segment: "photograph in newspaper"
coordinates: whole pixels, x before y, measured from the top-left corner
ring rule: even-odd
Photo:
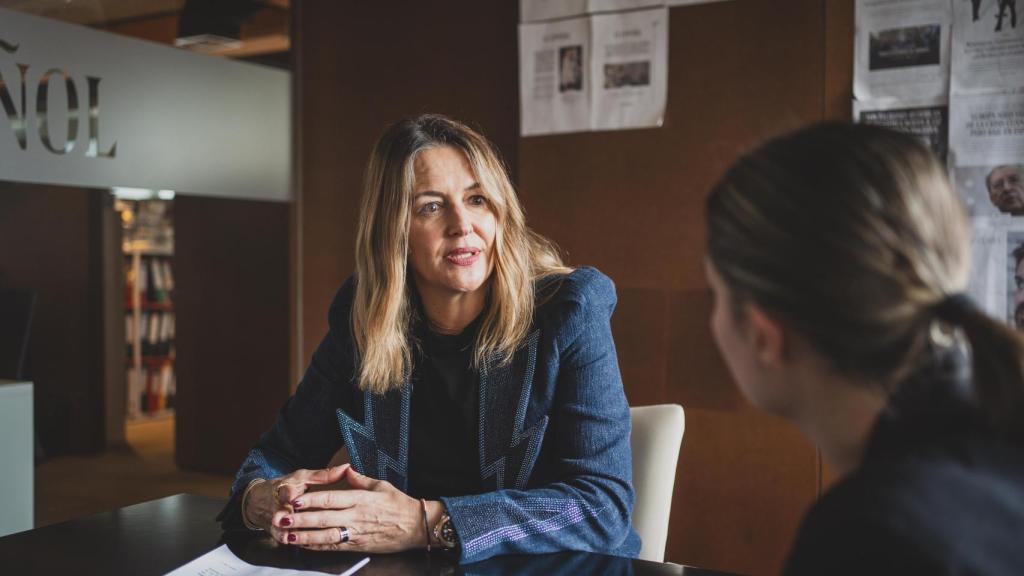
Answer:
[[[588,78],[587,58],[590,47],[590,18],[583,18],[520,25],[520,78],[521,134],[525,136],[590,130],[591,125],[591,82]]]
[[[937,98],[948,94],[949,46],[952,17],[949,0],[857,0],[855,7],[855,47],[854,92],[855,98],[862,101],[892,98]]]
[[[650,73],[651,61],[646,60],[642,61],[608,64],[604,64],[604,88],[609,89],[620,88],[630,86],[649,86],[651,82]]]
[[[1024,230],[1016,229],[1010,229],[1007,234],[1006,272],[1007,280],[1007,313],[1006,317],[1009,324],[1020,330],[1024,330]]]
[[[854,120],[859,123],[885,127],[917,137],[923,143],[944,163],[947,162],[949,126],[948,107],[944,99],[930,101],[911,101],[907,100],[891,101],[872,101],[866,102],[854,101]]]
[[[898,28],[873,32],[869,36],[869,71],[935,65],[940,64],[940,54],[941,26],[937,24]]]
[[[1001,214],[1013,216],[1024,216],[1024,186],[1021,182],[1021,164],[1002,164],[986,166],[958,166],[953,169],[953,183],[957,190],[963,197],[970,215],[989,216]]]
[[[1007,296],[1014,293],[1007,288],[1007,252],[1008,242],[1007,217],[982,217],[971,219],[971,268],[968,292],[974,302],[995,319],[1004,319],[1008,317]]]
[[[592,122],[595,129],[617,129],[661,126],[667,99],[668,27],[668,11],[664,7],[659,9],[613,14],[597,15],[593,17],[593,47],[591,69],[593,96]]]
[[[1024,23],[1018,15],[1018,8],[1024,8],[1024,0],[954,0],[954,31],[952,39],[952,91],[959,93],[974,93],[1006,88],[1014,89],[1024,87]]]
[[[969,213],[976,216],[994,216],[1000,214],[1012,216],[1024,216],[1024,186],[1021,181],[1022,162],[1015,164],[1001,164],[985,166],[958,166],[953,169],[953,184],[964,200]]]
[[[564,46],[559,48],[559,92],[574,91],[583,91],[583,45],[573,45],[571,46]]]
[[[1017,94],[957,95],[950,100],[950,149],[956,166],[991,166],[1003,164],[1017,164],[1024,156],[1024,93]]]

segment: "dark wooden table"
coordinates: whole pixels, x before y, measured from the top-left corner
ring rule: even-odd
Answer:
[[[226,542],[238,557],[252,564],[339,573],[363,555],[342,553],[317,553],[291,547],[275,546],[273,542],[247,533],[224,533],[213,519],[227,500],[186,494],[172,496],[0,538],[0,572],[21,575],[82,574],[128,575],[163,575]],[[527,574],[573,574],[721,576],[725,573],[668,564],[585,553],[565,553],[529,556],[501,556],[479,563],[460,566],[443,554],[411,552],[394,555],[373,555],[370,563],[358,572],[358,576],[388,575]]]

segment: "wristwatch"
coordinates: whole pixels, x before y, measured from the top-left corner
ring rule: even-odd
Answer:
[[[435,541],[439,542],[441,547],[445,549],[454,549],[457,545],[457,536],[449,514],[444,513],[433,529],[433,536]]]

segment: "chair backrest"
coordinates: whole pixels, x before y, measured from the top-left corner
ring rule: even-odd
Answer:
[[[34,292],[28,291],[22,291],[0,290],[0,379],[9,379],[20,380],[27,377],[27,359],[32,320],[35,306],[36,296]]]
[[[662,562],[664,557],[677,462],[685,426],[685,418],[682,406],[675,404],[631,407],[632,430],[631,436],[633,482],[636,494],[636,500],[632,515],[632,525],[642,539],[640,559]]]

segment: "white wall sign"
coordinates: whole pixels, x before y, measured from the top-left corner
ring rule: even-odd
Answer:
[[[0,180],[92,187],[127,187],[175,190],[185,194],[281,201],[291,199],[290,73],[278,70],[190,52],[0,8]]]

